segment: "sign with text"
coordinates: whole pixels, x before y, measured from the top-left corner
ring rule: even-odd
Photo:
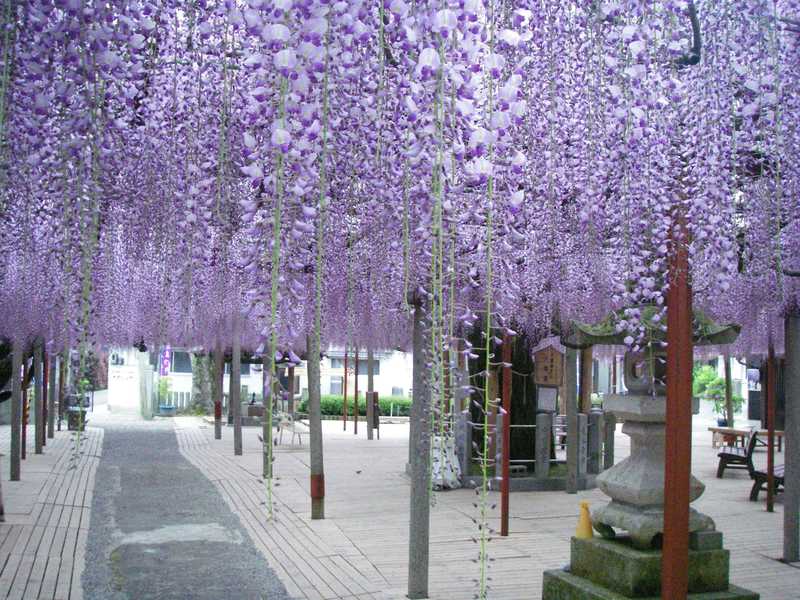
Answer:
[[[557,408],[558,388],[554,387],[537,386],[537,411],[542,412],[556,412]]]
[[[171,362],[171,350],[170,346],[166,346],[162,352],[160,363],[159,376],[165,376],[169,375],[170,368]]]
[[[563,379],[563,355],[551,346],[538,351],[534,355],[534,383],[538,385],[559,387],[562,383]]]

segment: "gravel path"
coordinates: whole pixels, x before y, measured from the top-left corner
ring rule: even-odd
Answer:
[[[257,550],[239,521],[207,478],[181,456],[171,423],[134,421],[113,423],[93,419],[92,426],[104,426],[105,432],[102,457],[97,472],[86,558],[86,566],[82,580],[85,598],[89,600],[288,600],[285,588]]]

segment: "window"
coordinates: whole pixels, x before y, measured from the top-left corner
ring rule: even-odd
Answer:
[[[342,395],[343,391],[343,376],[332,376],[330,379],[330,385],[329,394],[334,395]]]
[[[342,369],[344,366],[344,362],[343,358],[332,358],[330,359],[331,365],[331,369]]]
[[[177,373],[192,373],[192,368],[191,361],[189,353],[180,351],[173,351],[172,356],[171,371]]]
[[[368,375],[368,360],[360,360],[358,364],[358,375]],[[376,376],[380,374],[380,361],[374,358],[373,363],[373,374]]]
[[[250,375],[250,363],[241,363],[240,367],[240,373],[243,375]],[[226,361],[225,366],[225,374],[231,374],[231,363]]]
[[[391,391],[392,396],[403,396],[403,388],[399,387],[394,387],[393,385],[392,389],[392,393]]]

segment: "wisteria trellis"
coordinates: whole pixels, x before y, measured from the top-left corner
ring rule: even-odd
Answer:
[[[472,353],[466,338],[471,326],[484,327],[487,350],[513,329],[534,339],[566,327],[572,319],[592,320],[611,308],[623,308],[631,347],[646,343],[637,305],[664,302],[668,231],[677,206],[689,220],[695,303],[712,314],[744,325],[738,351],[764,351],[768,336],[781,345],[780,315],[799,306],[796,279],[783,274],[800,270],[800,93],[800,2],[793,0],[668,0],[662,2],[577,0],[348,0],[149,0],[2,0],[0,88],[1,335],[18,341],[45,340],[49,351],[149,340],[212,349],[229,344],[234,314],[244,320],[243,347],[274,354],[327,343],[380,347],[407,345],[409,296],[426,297],[432,331],[431,359],[433,390],[441,396],[445,348]]]

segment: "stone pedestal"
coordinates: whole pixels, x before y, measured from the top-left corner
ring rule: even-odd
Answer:
[[[614,537],[613,527],[627,531],[635,545],[641,548],[650,548],[654,538],[663,531],[664,477],[664,460],[665,428],[664,423],[626,420],[621,431],[631,437],[631,456],[596,477],[598,487],[612,499],[610,503],[595,509],[592,514],[594,526],[604,537]],[[712,519],[690,508],[690,531],[714,530],[714,523]],[[705,485],[692,476],[690,484],[690,498],[693,502],[703,493]]]
[[[658,600],[661,588],[661,550],[638,550],[627,537],[614,540],[573,538],[571,544],[571,563],[567,569],[544,572],[543,600],[618,600],[629,599]],[[758,600],[759,595],[729,584],[729,551],[722,549],[722,535],[716,532],[692,535],[688,570],[689,600]]]

